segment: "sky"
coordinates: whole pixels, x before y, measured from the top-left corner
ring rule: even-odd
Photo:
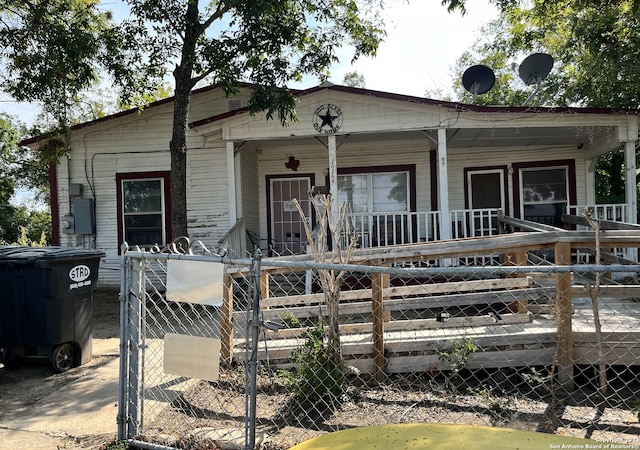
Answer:
[[[384,13],[387,37],[381,45],[375,58],[361,58],[354,65],[350,64],[351,54],[348,49],[339,53],[342,64],[332,67],[330,81],[336,84],[342,84],[345,73],[356,71],[364,77],[368,89],[422,97],[426,95],[427,91],[449,93],[452,83],[452,72],[456,59],[479,38],[479,27],[498,16],[497,9],[486,0],[469,0],[465,17],[458,12],[449,14],[439,0],[387,0]],[[31,124],[39,108],[38,104],[17,103],[0,93],[0,110],[19,117],[25,124]],[[104,8],[112,9],[117,19],[123,2],[116,0],[106,0],[102,2]],[[289,86],[293,88],[309,88],[317,84],[317,79],[307,78],[302,84]]]
[[[362,58],[353,66],[346,64],[335,69],[335,77],[332,81],[340,85],[345,73],[354,70],[363,75],[368,89],[378,90],[408,95],[425,96],[427,91],[434,92],[438,91],[449,92],[452,85],[452,70],[456,61],[464,51],[470,48],[480,36],[479,30],[482,25],[498,17],[497,9],[486,0],[468,0],[467,13],[464,17],[459,12],[449,13],[439,0],[410,0],[410,4],[397,0],[388,3],[385,21],[388,35],[385,42],[380,46],[376,58]]]

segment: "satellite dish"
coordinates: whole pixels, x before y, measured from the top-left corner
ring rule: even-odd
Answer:
[[[462,84],[466,90],[474,95],[474,99],[477,94],[482,94],[488,92],[493,86],[495,82],[495,76],[493,70],[484,65],[475,65],[468,68],[464,73],[462,79]]]
[[[545,79],[552,69],[554,62],[553,57],[545,53],[535,53],[525,58],[519,67],[519,75],[526,85],[536,84],[539,85],[541,81]]]
[[[523,104],[523,106],[528,104],[530,100],[538,94],[540,90],[540,83],[549,75],[554,63],[553,57],[545,53],[535,53],[525,58],[519,67],[519,75],[526,85],[536,84],[536,90],[527,98]]]

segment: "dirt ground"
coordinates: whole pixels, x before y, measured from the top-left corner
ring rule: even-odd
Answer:
[[[9,422],[18,415],[23,414],[51,393],[59,390],[73,382],[87,376],[117,357],[117,340],[119,336],[119,302],[117,290],[97,289],[94,293],[92,360],[87,364],[73,368],[63,373],[55,373],[48,359],[42,359],[20,360],[17,370],[7,370],[0,362],[0,431],[7,428],[2,425]],[[63,448],[101,448],[115,436],[115,423],[114,432],[112,436],[94,436],[70,437],[75,447],[60,447]],[[32,439],[38,440],[38,436],[34,434]],[[37,448],[34,441],[34,446],[25,448]]]

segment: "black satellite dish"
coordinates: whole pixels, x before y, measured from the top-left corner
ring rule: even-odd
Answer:
[[[545,79],[550,72],[554,63],[553,57],[545,53],[535,53],[525,58],[519,67],[519,75],[526,85],[539,84],[544,79]]]
[[[548,75],[553,67],[554,61],[551,55],[544,53],[535,53],[525,58],[519,67],[519,75],[526,85],[536,84],[536,90],[527,98],[523,104],[523,106],[528,104],[531,99],[539,93],[541,83]]]
[[[463,74],[462,81],[463,86],[466,90],[474,95],[486,93],[492,88],[495,82],[495,75],[491,68],[484,65],[475,65],[468,68]]]

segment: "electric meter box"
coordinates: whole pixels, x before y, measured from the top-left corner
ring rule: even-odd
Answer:
[[[75,234],[82,234],[86,235],[91,234],[95,234],[94,199],[77,198],[73,200],[74,218],[74,222]]]

